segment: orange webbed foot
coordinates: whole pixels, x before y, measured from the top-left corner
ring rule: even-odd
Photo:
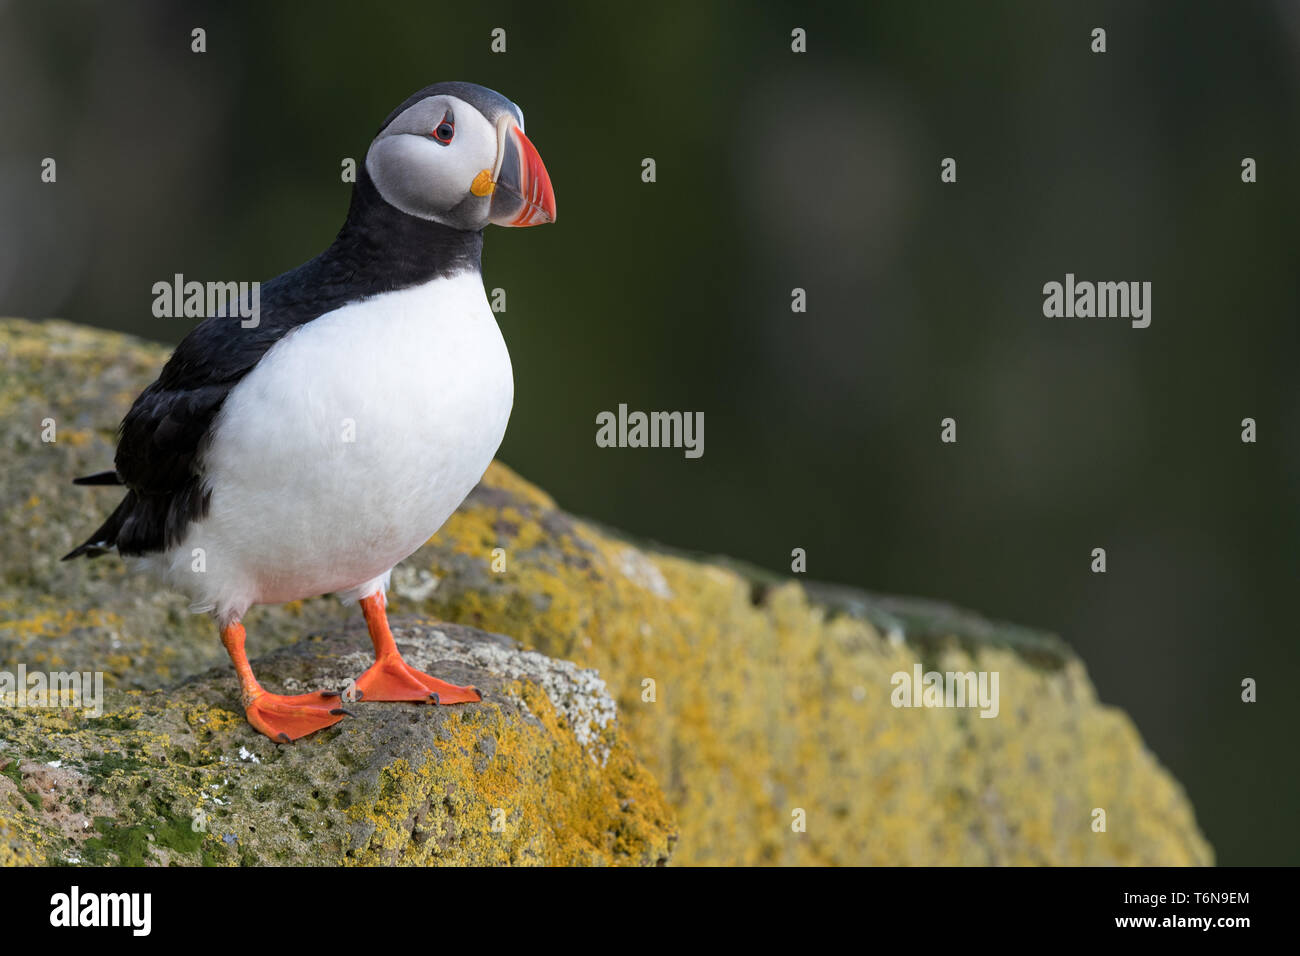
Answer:
[[[340,706],[338,693],[326,692],[297,695],[279,695],[263,691],[246,704],[246,716],[254,728],[276,742],[287,743],[339,722],[350,714]]]
[[[392,655],[379,658],[355,683],[357,699],[363,701],[402,701],[429,702],[442,705],[482,701],[482,696],[476,687],[455,685],[423,673],[409,666],[400,656]]]

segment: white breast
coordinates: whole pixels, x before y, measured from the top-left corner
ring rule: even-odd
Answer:
[[[477,273],[471,272],[342,307],[295,330],[274,346],[230,394],[215,424],[203,465],[212,494],[210,511],[164,559],[166,576],[201,608],[227,618],[241,616],[250,604],[282,602],[335,591],[363,592],[434,534],[482,476],[502,441],[514,397],[510,359]]]

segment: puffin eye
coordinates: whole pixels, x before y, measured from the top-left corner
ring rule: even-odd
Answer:
[[[455,129],[454,124],[454,117],[449,109],[430,136],[443,145],[449,145],[453,138]]]

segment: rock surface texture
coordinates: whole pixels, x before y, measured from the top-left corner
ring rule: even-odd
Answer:
[[[57,561],[116,503],[117,489],[73,487],[69,478],[111,467],[115,425],[167,355],[158,345],[64,323],[0,322],[0,672],[98,671],[106,687],[103,714],[0,704],[0,863],[195,863],[986,864],[1208,864],[1214,860],[1183,791],[1147,750],[1126,714],[1098,702],[1080,659],[1053,636],[993,622],[942,605],[784,581],[722,559],[693,557],[638,543],[560,510],[548,496],[498,463],[437,536],[397,569],[389,602],[398,642],[414,664],[488,692],[481,705],[356,704],[353,717],[291,747],[278,747],[245,726],[232,675],[210,621],[110,557],[75,564]],[[250,613],[248,646],[266,686],[288,692],[340,687],[366,667],[369,644],[357,610],[325,597]],[[999,713],[987,720],[975,709],[894,707],[891,677],[919,665],[925,671],[998,673]],[[1105,811],[1105,832],[1094,831],[1097,808]]]

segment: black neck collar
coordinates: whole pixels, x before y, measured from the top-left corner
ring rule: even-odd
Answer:
[[[439,276],[449,276],[469,270],[479,271],[483,236],[482,231],[464,231],[405,213],[385,202],[363,166],[359,171],[346,221],[332,244],[316,261],[335,279],[346,273],[348,283],[381,291],[393,290],[420,284]]]

